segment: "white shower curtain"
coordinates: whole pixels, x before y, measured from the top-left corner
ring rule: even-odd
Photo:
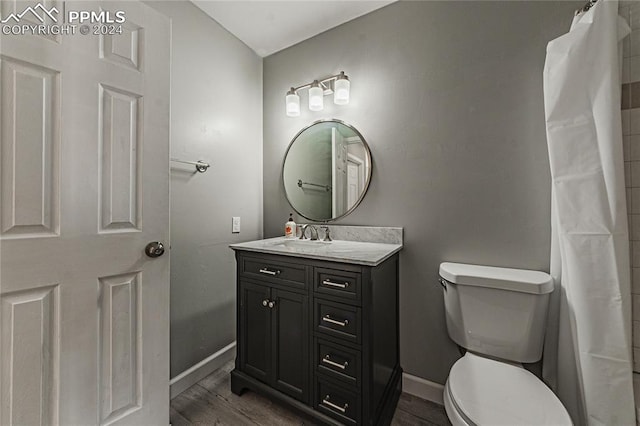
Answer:
[[[620,100],[620,43],[629,32],[628,26],[618,15],[618,1],[599,0],[590,10],[575,17],[570,32],[548,43],[544,74],[544,96],[548,146],[552,179],[552,232],[551,273],[557,285],[551,306],[543,363],[543,377],[556,392],[578,425],[635,425],[631,352],[631,310],[629,246],[624,180]]]

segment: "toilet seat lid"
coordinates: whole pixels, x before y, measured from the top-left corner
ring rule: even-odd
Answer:
[[[563,405],[551,390],[537,377],[523,368],[481,357],[468,352],[465,356],[456,362],[449,373],[448,387],[451,398],[457,409],[467,418],[477,425],[555,425],[572,425],[572,421]]]

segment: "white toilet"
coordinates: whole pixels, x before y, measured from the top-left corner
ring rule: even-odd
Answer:
[[[554,288],[552,278],[542,272],[452,263],[441,263],[440,268],[441,285],[443,285],[447,327],[449,335],[457,344],[467,349],[467,353],[452,366],[444,390],[444,403],[447,414],[453,426],[484,425],[498,426],[531,425],[572,425],[571,418],[558,398],[540,379],[519,364],[536,362],[541,359],[549,297]]]

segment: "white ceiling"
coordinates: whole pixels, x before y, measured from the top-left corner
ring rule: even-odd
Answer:
[[[396,0],[384,1],[354,0],[348,1],[320,1],[306,0],[272,1],[264,0],[240,1],[190,0],[197,6],[255,51],[261,57],[267,56],[358,17],[391,3]]]

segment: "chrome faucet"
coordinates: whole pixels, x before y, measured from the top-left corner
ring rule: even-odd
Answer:
[[[314,225],[306,224],[302,227],[300,239],[306,239],[306,232],[307,228],[311,228],[311,236],[310,240],[315,241],[313,240],[318,240],[318,233],[317,229]]]
[[[330,234],[330,229],[327,225],[323,226],[319,229],[325,230],[325,236],[324,241],[328,241],[326,242],[332,241]]]

